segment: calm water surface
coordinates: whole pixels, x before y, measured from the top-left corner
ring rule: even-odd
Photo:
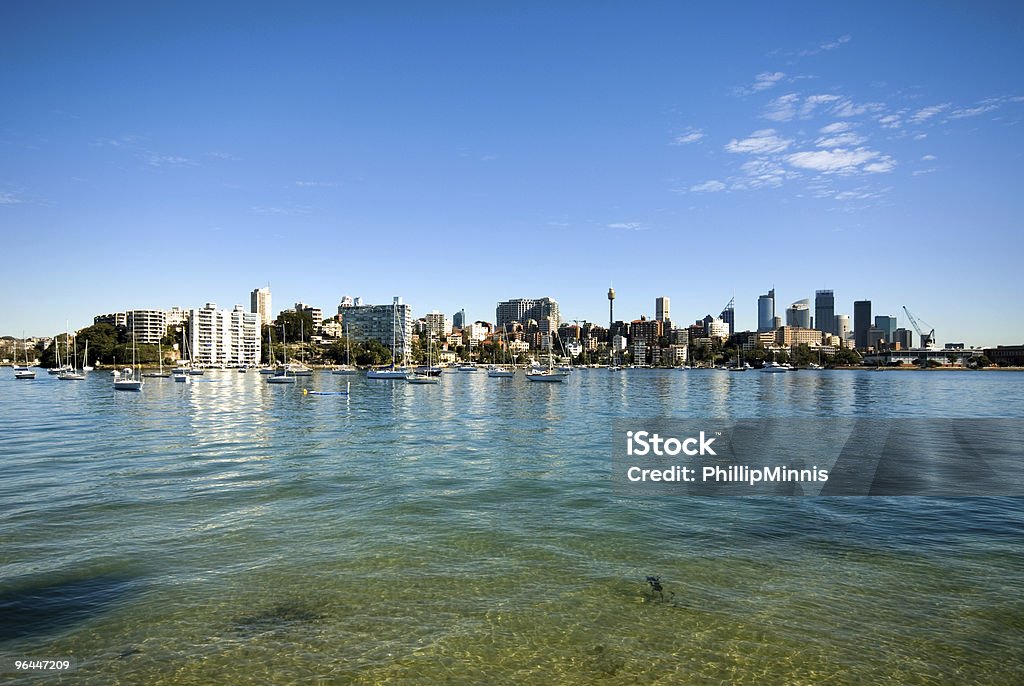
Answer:
[[[65,676],[4,674],[6,683],[142,684],[415,683],[658,684],[1024,684],[1024,500],[1011,498],[621,498],[612,495],[609,477],[611,421],[619,417],[897,416],[1024,418],[1024,375],[1008,373],[806,372],[778,375],[706,371],[578,370],[566,384],[537,384],[455,372],[433,387],[319,374],[292,387],[268,385],[258,373],[211,372],[191,386],[150,378],[141,394],[113,392],[108,374],[92,373],[85,382],[19,381],[5,368],[0,380],[0,655],[78,659],[78,672]],[[352,397],[303,395],[302,389],[337,390],[352,380]],[[650,596],[643,579],[659,574],[666,598]]]

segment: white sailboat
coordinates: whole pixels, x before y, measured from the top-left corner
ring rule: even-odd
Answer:
[[[136,366],[136,357],[137,353],[134,326],[133,321],[132,338],[132,367],[124,369],[120,374],[115,376],[113,386],[115,390],[137,391],[141,391],[143,385],[143,381]]]
[[[401,380],[407,378],[408,372],[403,368],[396,368],[395,364],[396,352],[397,306],[398,297],[393,300],[392,345],[392,362],[390,366],[385,368],[369,370],[365,378],[372,379]],[[403,363],[404,361],[404,340],[403,342]]]
[[[28,367],[27,345],[24,333],[23,333],[22,342],[23,346],[24,362],[24,366],[15,366],[14,371],[15,379],[25,380],[36,379],[36,371]]]
[[[419,385],[431,385],[440,383],[440,377],[436,375],[432,375],[428,372],[431,368],[431,349],[432,337],[428,334],[427,371],[422,373],[417,372],[406,376],[406,382]]]
[[[267,382],[273,384],[294,384],[296,380],[295,374],[290,372],[287,362],[286,331],[286,327],[282,324],[282,343],[284,350],[283,354],[284,358],[284,364],[280,371],[271,376],[267,377]]]
[[[491,378],[510,378],[514,377],[515,371],[514,366],[507,364],[508,344],[505,326],[503,326],[499,340],[503,345],[503,359],[504,363],[500,365],[493,365],[488,368],[487,375]]]
[[[345,327],[346,355],[346,359],[345,364],[336,369],[332,370],[332,374],[337,375],[353,375],[357,373],[357,369],[351,365],[350,355],[351,349],[351,341],[348,332],[348,325],[346,322]]]
[[[158,358],[159,372],[149,372],[142,375],[143,377],[152,378],[167,378],[172,375],[169,373],[164,373],[162,363],[163,358],[162,351],[162,343],[158,341]]]
[[[58,380],[73,380],[71,381],[85,380],[85,374],[76,368],[77,360],[77,335],[74,342],[74,352],[73,356],[68,356],[69,360],[73,360],[73,364],[58,375]]]
[[[535,369],[525,375],[530,382],[563,382],[567,375],[556,372],[552,369],[552,361],[551,338],[554,333],[550,332],[547,334],[548,362],[547,370],[539,371]]]

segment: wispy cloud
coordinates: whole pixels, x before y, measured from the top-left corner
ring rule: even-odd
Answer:
[[[923,161],[933,161],[937,159],[938,158],[934,155],[930,154],[927,154],[921,157],[922,162]]]
[[[854,126],[848,122],[835,122],[819,129],[819,132],[823,134],[832,134],[848,131]]]
[[[784,151],[791,145],[792,140],[781,138],[774,129],[765,129],[754,132],[748,137],[744,139],[732,139],[725,147],[726,151],[734,153],[743,153],[759,155],[779,153]]]
[[[950,107],[950,102],[936,105],[923,108],[919,110],[910,117],[909,120],[912,124],[920,124],[935,116]]]
[[[958,109],[950,113],[948,117],[950,119],[959,119],[977,116],[987,112],[995,110],[999,107],[999,103],[986,103],[974,107]]]
[[[800,96],[795,93],[790,93],[776,98],[769,103],[762,115],[766,119],[783,122],[792,120],[796,115]]]
[[[144,140],[141,136],[134,134],[125,134],[111,138],[109,137],[97,138],[90,144],[95,147],[117,147],[132,146]]]
[[[638,231],[643,229],[643,225],[638,222],[617,222],[607,224],[607,228],[622,230]]]
[[[838,148],[830,150],[806,151],[794,153],[787,156],[786,160],[791,166],[815,171],[825,174],[883,173],[891,171],[896,163],[891,157],[876,151],[861,147],[854,149],[848,149]]]
[[[207,156],[217,159],[221,160],[230,161],[239,161],[240,158],[231,153],[220,151],[207,152]]]
[[[716,180],[709,180],[702,183],[689,187],[690,192],[718,192],[723,190],[727,187],[723,182]]]
[[[755,76],[755,81],[751,88],[754,92],[766,90],[773,87],[785,77],[785,72],[763,72]]]
[[[838,117],[847,118],[859,116],[868,113],[875,113],[883,111],[886,107],[881,103],[856,103],[851,99],[847,98],[843,98],[836,106],[831,109],[831,113]]]
[[[817,94],[806,97],[800,108],[799,116],[805,119],[811,117],[818,107],[840,100],[840,96],[829,94]]]
[[[20,204],[21,202],[20,198],[13,193],[9,192],[0,192],[0,205],[13,205]]]
[[[295,185],[299,187],[315,187],[328,188],[341,186],[339,182],[327,181],[305,180],[307,181],[296,181]]]
[[[143,157],[144,161],[150,166],[155,167],[181,167],[194,166],[198,163],[190,158],[174,155],[166,155],[151,153],[146,153]]]
[[[777,162],[770,159],[759,158],[748,161],[741,165],[741,170],[745,176],[744,180],[736,184],[736,189],[767,187],[779,187],[785,179],[794,173],[788,172]]]
[[[816,146],[822,148],[832,148],[852,146],[857,146],[865,142],[866,138],[854,132],[844,132],[818,138],[815,142]]]
[[[308,214],[311,208],[303,205],[298,205],[290,204],[286,206],[256,206],[252,207],[252,211],[258,214],[283,216],[285,215]]]
[[[903,123],[901,116],[897,114],[888,114],[878,118],[878,124],[884,128],[894,129],[900,128]]]
[[[705,134],[702,130],[690,127],[672,140],[672,145],[683,145],[697,142],[703,138]]]

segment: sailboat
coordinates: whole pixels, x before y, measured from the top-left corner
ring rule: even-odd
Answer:
[[[332,371],[332,374],[337,375],[353,375],[357,373],[357,369],[351,365],[350,355],[351,349],[351,341],[348,332],[348,325],[346,322],[345,327],[346,357],[345,364]]]
[[[434,384],[438,384],[440,380],[439,376],[431,374],[427,372],[422,373],[416,372],[405,377],[408,383],[421,385]],[[428,335],[427,370],[431,369],[431,350],[432,336]]]
[[[36,378],[36,372],[32,369],[28,367],[27,344],[24,333],[23,331],[22,344],[23,342],[23,352],[25,360],[25,364],[22,366],[15,366],[14,371],[15,379],[27,380]]]
[[[183,334],[182,339],[184,358],[178,361],[178,365],[172,369],[171,377],[175,383],[192,383],[188,372],[188,368],[190,364],[190,358],[188,346],[188,341],[187,330],[184,326],[182,329]]]
[[[304,340],[304,321],[300,320],[300,363],[289,363],[286,361],[285,365],[286,371],[289,371],[293,377],[302,376],[312,376],[312,370],[304,364],[304,353],[305,349]]]
[[[280,371],[267,378],[267,383],[278,384],[293,384],[297,381],[295,375],[289,371],[289,366],[287,362],[286,331],[286,325],[282,324],[282,344],[284,348],[283,357],[284,357],[283,366]]]
[[[515,371],[514,367],[507,364],[508,344],[505,325],[503,327],[499,341],[503,344],[503,360],[507,363],[500,365],[494,365],[488,368],[487,375],[491,378],[510,378],[514,377]]]
[[[88,346],[89,342],[87,338],[85,346],[85,350],[83,354],[83,364],[82,371],[86,372],[90,372],[94,370],[94,367],[88,364]]]
[[[267,365],[260,369],[260,374],[275,374],[279,371],[275,367],[273,359],[271,337],[271,328],[268,324],[267,329]]]
[[[538,371],[535,369],[525,375],[529,381],[536,382],[561,382],[565,380],[565,375],[552,370],[552,360],[551,339],[554,333],[550,331],[547,335],[548,361],[548,366],[546,370]]]
[[[163,358],[162,351],[162,343],[158,341],[158,358],[159,372],[149,372],[142,375],[143,377],[156,378],[167,378],[172,375],[169,373],[164,373],[162,363]]]
[[[737,344],[738,357],[734,365],[729,366],[727,369],[733,372],[741,372],[746,371],[749,367],[749,365],[743,363],[742,358],[742,345]]]
[[[136,357],[137,353],[134,326],[133,321],[132,338],[132,368],[126,368],[118,375],[114,377],[113,385],[115,390],[141,391],[143,385],[143,381],[136,366]]]
[[[85,376],[84,373],[75,368],[74,364],[78,364],[77,363],[77,335],[74,342],[74,354],[72,358],[69,354],[69,360],[73,360],[74,362],[70,367],[57,375],[59,380],[85,380]]]
[[[393,380],[404,379],[408,376],[406,369],[395,367],[396,349],[396,343],[397,315],[396,311],[398,297],[393,301],[392,344],[392,362],[390,366],[385,368],[370,370],[367,373],[367,379],[389,379]],[[403,359],[404,357],[404,343],[403,345]]]

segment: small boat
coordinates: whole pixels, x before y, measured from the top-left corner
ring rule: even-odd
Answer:
[[[278,372],[267,378],[267,382],[273,384],[293,384],[297,381],[295,375],[291,373],[289,368],[291,365],[284,363],[280,368]],[[286,343],[286,330],[283,326],[282,339],[282,344],[285,350],[287,350]]]
[[[407,383],[418,385],[431,385],[440,383],[440,369],[431,366],[431,338],[428,337],[427,364],[421,367],[417,367],[413,374],[408,375],[406,378]],[[437,374],[428,373],[436,368]],[[423,372],[419,372],[422,368]]]
[[[332,375],[354,375],[358,373],[358,369],[352,366],[348,365],[343,365],[331,371]]]
[[[186,370],[176,370],[172,372],[171,377],[175,383],[191,383],[191,378]]]
[[[515,374],[515,370],[514,369],[501,366],[496,366],[486,371],[489,378],[513,378]]]
[[[355,375],[358,371],[356,367],[351,364],[350,354],[351,342],[348,335],[348,328],[346,323],[345,331],[346,343],[346,363],[331,371],[333,375]]]
[[[548,366],[546,370],[539,370],[535,367],[530,370],[526,375],[527,380],[534,382],[563,382],[568,374],[557,372],[552,369],[551,338],[551,334],[548,334]]]
[[[84,373],[78,370],[73,365],[58,374],[58,379],[61,380],[77,381],[87,379]],[[77,337],[76,335],[74,347],[74,357],[68,356],[69,359],[73,359],[77,364]]]
[[[767,361],[760,370],[761,372],[768,373],[784,373],[789,371],[789,367],[780,364],[774,361]]]
[[[478,368],[475,364],[471,363],[467,363],[459,366],[455,369],[460,372],[477,372]]]
[[[404,379],[408,376],[408,372],[400,368],[385,367],[385,368],[370,370],[367,373],[366,378],[371,379]]]

